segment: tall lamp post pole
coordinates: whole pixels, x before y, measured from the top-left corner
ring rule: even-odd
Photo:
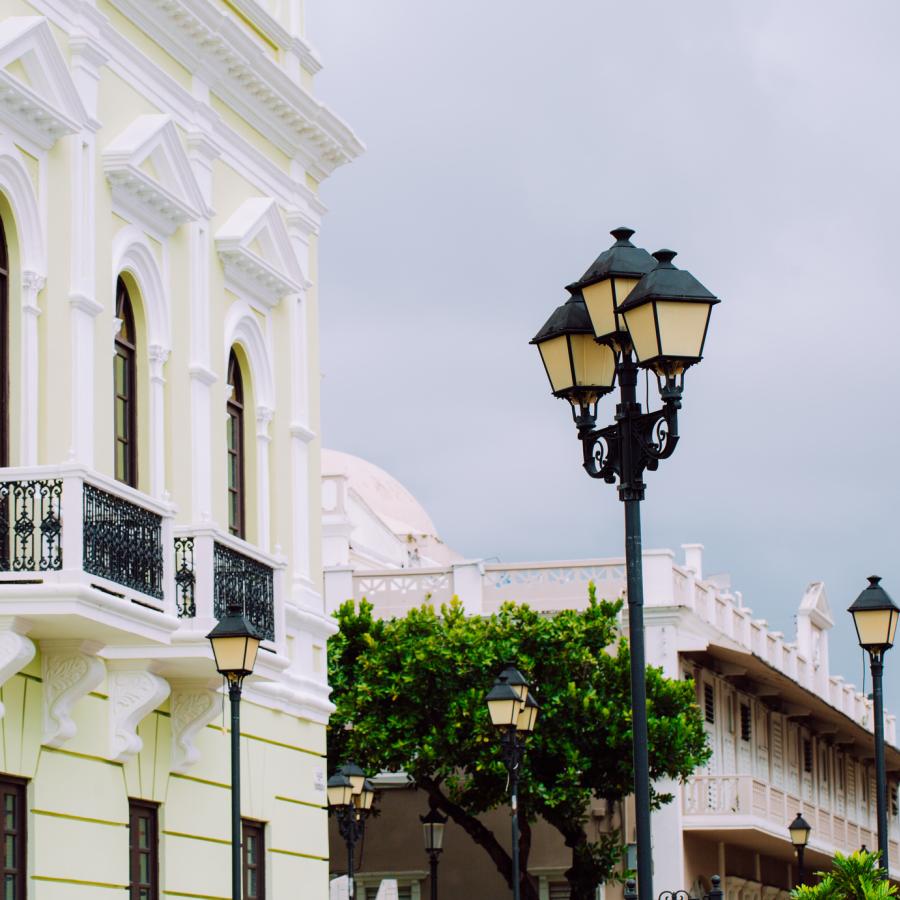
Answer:
[[[502,755],[509,775],[511,824],[512,889],[514,900],[520,900],[521,875],[520,870],[518,804],[518,791],[519,771],[524,751],[524,738],[533,731],[539,709],[537,702],[529,692],[529,684],[513,663],[506,663],[504,669],[496,679],[486,699],[492,723],[501,733]]]
[[[448,818],[439,813],[433,806],[425,816],[419,816],[422,823],[425,847],[429,857],[430,867],[430,900],[438,900],[438,885],[437,876],[439,857],[443,848],[444,829]]]
[[[211,644],[217,669],[228,680],[231,715],[231,762],[232,900],[241,900],[242,892],[241,839],[240,734],[240,701],[244,678],[252,673],[262,637],[254,625],[246,618],[240,605],[230,602],[227,606],[225,615],[207,636]]]
[[[875,746],[877,828],[880,863],[887,876],[890,866],[888,836],[887,787],[885,756],[883,694],[882,680],[884,653],[893,646],[900,610],[881,586],[879,576],[870,576],[868,585],[861,593],[848,610],[853,617],[860,646],[869,653],[873,685]]]
[[[646,696],[640,503],[645,497],[644,470],[654,470],[673,453],[679,437],[677,415],[681,405],[685,369],[701,360],[712,306],[720,301],[688,272],[673,266],[674,251],[660,250],[652,255],[631,243],[632,229],[619,227],[612,232],[616,242],[598,257],[579,281],[568,286],[569,300],[557,308],[531,343],[538,345],[554,396],[568,400],[583,448],[583,466],[590,477],[618,484],[619,497],[625,507],[625,549],[629,628],[638,888],[640,900],[653,900],[650,813],[650,782]],[[655,373],[663,406],[658,411],[644,412],[636,397],[639,368]],[[598,401],[613,390],[618,377],[620,395],[612,425],[597,428]]]
[[[803,818],[800,812],[798,812],[796,818],[789,824],[788,828],[792,844],[797,854],[798,864],[798,877],[797,884],[802,885],[805,879],[804,855],[811,831],[811,827]]]
[[[354,864],[354,854],[356,846],[363,836],[365,828],[365,821],[371,810],[375,795],[374,787],[363,771],[353,763],[348,763],[340,768],[327,782],[327,796],[329,807],[329,814],[334,814],[337,820],[339,831],[345,843],[347,852],[348,896],[351,900],[355,895]]]

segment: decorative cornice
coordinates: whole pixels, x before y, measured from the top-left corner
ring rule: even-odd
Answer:
[[[198,381],[207,386],[211,386],[218,381],[218,376],[211,370],[202,364],[198,363],[192,363],[189,367],[189,372],[191,379]]]
[[[181,225],[209,214],[200,189],[171,117],[167,115],[144,115],[139,117],[111,142],[103,152],[104,171],[112,188],[114,202],[137,220],[166,235],[171,234]],[[155,174],[145,171],[145,165],[155,163]]]
[[[41,660],[43,684],[43,744],[53,747],[60,747],[77,733],[77,728],[71,717],[72,708],[76,702],[102,683],[106,673],[104,662],[95,654],[101,645],[90,642],[68,641],[41,641]]]
[[[269,137],[288,156],[301,158],[309,171],[319,179],[326,177],[337,167],[358,157],[365,149],[350,127],[316,100],[267,55],[237,22],[205,0],[112,0],[112,4],[134,21],[176,59],[211,85],[216,85],[216,93],[258,130]]]
[[[103,305],[93,298],[83,294],[77,293],[71,293],[69,297],[70,306],[74,309],[84,312],[93,317],[99,315],[104,309]]]
[[[56,43],[46,18],[38,16],[26,17],[10,17],[0,23],[0,119],[43,149],[50,149],[61,136],[79,131],[87,123],[88,117],[66,63]],[[27,74],[28,83],[12,74],[8,67],[19,61]]]
[[[108,674],[110,729],[110,760],[125,762],[140,752],[144,743],[137,733],[138,726],[145,717],[169,696],[170,686],[166,680],[142,667],[134,668],[132,663],[111,663],[115,668]]]
[[[317,436],[316,432],[313,431],[301,423],[292,423],[289,429],[291,437],[297,438],[308,444],[312,442]]]

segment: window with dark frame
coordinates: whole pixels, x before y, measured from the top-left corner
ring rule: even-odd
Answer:
[[[813,769],[813,759],[812,744],[810,740],[803,738],[802,743],[803,769],[805,773],[812,773]]]
[[[243,379],[240,366],[236,353],[233,349],[229,355],[227,382],[232,390],[227,404],[228,504],[229,530],[231,534],[245,539],[245,467],[244,444],[244,398]]]
[[[120,277],[117,281],[116,296],[116,316],[121,324],[115,339],[114,375],[115,460],[115,479],[136,488],[138,479],[136,369],[136,332],[131,300],[124,280]]]
[[[741,740],[745,742],[750,742],[752,735],[752,723],[751,710],[749,704],[740,703],[740,724]]]
[[[26,792],[26,780],[0,774],[0,808],[2,808],[2,828],[0,828],[0,877],[2,877],[2,897],[6,900],[26,900],[27,823]]]
[[[265,824],[261,822],[248,820],[242,820],[242,846],[243,896],[244,900],[264,900],[266,895],[265,888]]]
[[[9,454],[10,402],[9,379],[9,265],[8,250],[3,222],[0,219],[0,406],[0,466],[6,467],[10,464]]]
[[[706,723],[715,724],[715,713],[714,690],[712,685],[708,684],[704,684],[704,713]]]
[[[129,806],[129,900],[159,900],[158,808],[158,804],[146,800],[129,799]]]

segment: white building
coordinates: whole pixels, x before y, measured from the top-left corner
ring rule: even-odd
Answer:
[[[4,0],[0,7],[0,733],[0,786],[5,812],[0,834],[0,878],[5,898],[177,897],[225,897],[229,892],[229,746],[220,691],[206,636],[228,598],[238,597],[266,637],[254,679],[246,684],[242,751],[246,898],[295,895],[326,900],[328,851],[325,803],[326,641],[334,626],[324,611],[321,587],[318,442],[317,241],[323,211],[318,184],[363,149],[351,130],[311,93],[320,62],[306,38],[300,0]]]
[[[790,639],[756,617],[724,577],[705,576],[702,545],[684,545],[681,560],[670,550],[644,551],[647,664],[661,666],[668,677],[693,679],[713,751],[711,762],[684,785],[670,785],[677,800],[653,815],[655,885],[660,889],[709,889],[708,876],[720,874],[729,900],[775,900],[793,886],[797,874],[787,826],[799,809],[813,828],[806,862],[813,867],[825,866],[834,852],[876,847],[872,703],[854,687],[829,672],[828,640],[833,620],[823,584],[811,583],[796,610],[797,634]],[[365,461],[327,451],[323,452],[323,509],[327,607],[333,609],[346,598],[367,598],[381,616],[399,616],[428,597],[437,605],[457,594],[469,612],[489,614],[508,600],[548,611],[586,606],[588,583],[594,581],[599,597],[611,599],[625,595],[624,558],[508,564],[463,560],[443,545],[424,509],[395,479]],[[424,892],[425,872],[417,831],[421,802],[406,794],[383,801],[393,814],[390,843],[381,843],[376,822],[368,839],[366,868],[407,882],[411,897]],[[509,891],[465,837],[449,834],[441,870],[442,887],[455,896],[505,897]],[[557,834],[536,830],[531,871],[538,878],[543,897],[565,898],[564,872],[570,862]],[[891,873],[900,878],[900,827],[896,784],[900,769],[895,716],[888,715],[885,724],[890,785]],[[403,556],[407,546],[418,546],[423,534],[442,554]],[[604,828],[604,816],[616,814],[599,807],[590,814],[597,828]],[[626,809],[626,834],[634,838]],[[454,861],[454,843],[465,845]]]

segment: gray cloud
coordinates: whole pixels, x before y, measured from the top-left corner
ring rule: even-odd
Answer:
[[[309,35],[326,61],[316,89],[367,141],[367,155],[326,182],[322,196],[331,209],[321,241],[323,428],[326,444],[364,456],[394,474],[422,500],[448,542],[467,554],[517,560],[616,555],[623,551],[622,513],[613,489],[585,478],[568,410],[550,396],[531,337],[619,224],[632,225],[642,246],[676,248],[677,261],[724,299],[714,312],[705,361],[688,376],[681,444],[675,456],[649,477],[643,524],[647,547],[703,541],[708,571],[727,571],[757,614],[792,635],[792,617],[807,581],[824,578],[838,623],[832,637],[832,666],[859,685],[860,658],[845,609],[875,571],[900,602],[897,388],[897,170],[900,7],[886,0],[860,6],[815,2],[570,2],[330,0],[309,4]],[[888,681],[900,685],[900,661],[888,658]]]

